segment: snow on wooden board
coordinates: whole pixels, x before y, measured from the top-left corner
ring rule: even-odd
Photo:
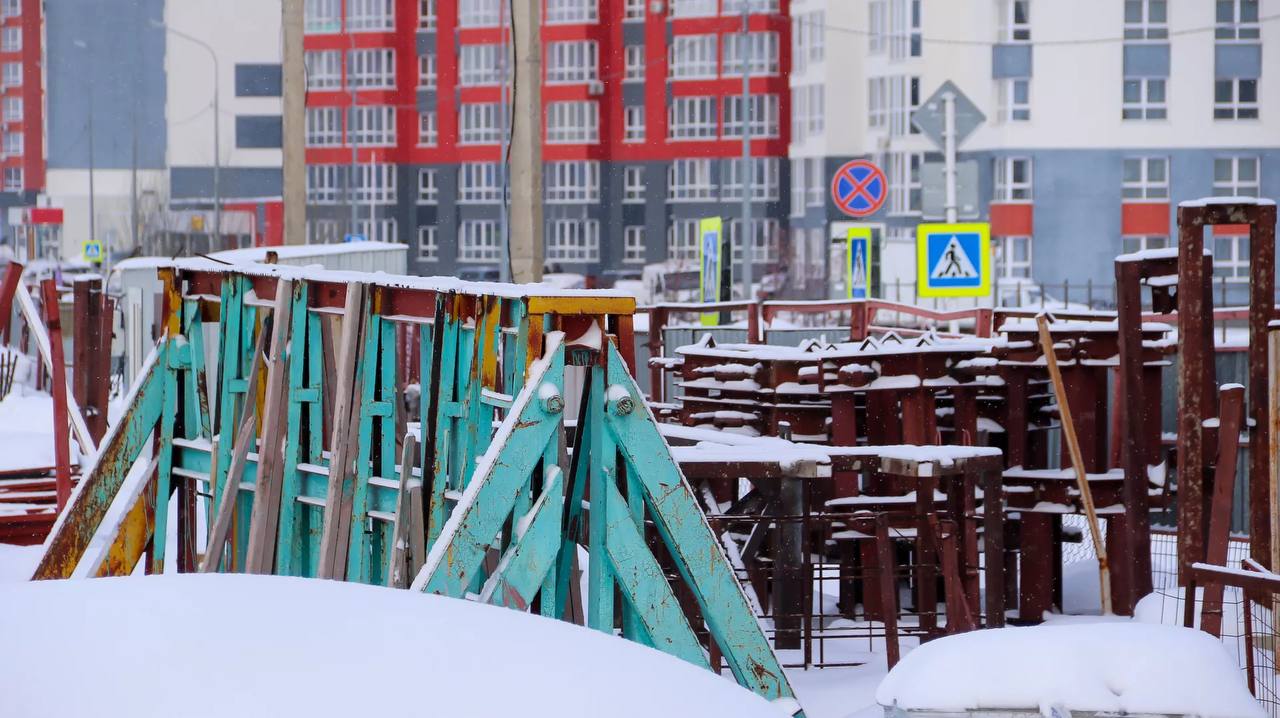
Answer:
[[[1052,710],[1145,715],[1160,714],[1197,716],[1201,718],[1263,718],[1267,714],[1247,692],[1242,673],[1219,643],[1207,634],[1193,629],[1125,622],[1057,625],[984,630],[942,638],[925,644],[909,653],[886,677],[877,690],[877,703],[905,711],[1038,710],[1049,716]]]
[[[562,622],[461,600],[386,588],[311,579],[222,574],[186,575],[38,582],[0,586],[0,635],[11,650],[0,652],[0,714],[10,718],[64,715],[132,716],[404,716],[413,715],[650,717],[723,715],[777,718],[785,712],[724,678],[638,644]]]

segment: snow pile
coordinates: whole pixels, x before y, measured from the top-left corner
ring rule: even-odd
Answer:
[[[16,383],[10,394],[0,401],[0,472],[53,467],[55,463],[53,431],[53,402],[48,394],[34,391]],[[72,451],[75,452],[75,443],[71,441]]]
[[[12,718],[41,715],[157,716],[304,715],[310,718],[387,715],[559,716],[723,716],[779,718],[781,710],[728,680],[637,644],[565,623],[465,601],[384,588],[321,580],[237,575],[174,575],[128,578],[39,582],[0,586],[0,635],[13,650],[0,651],[0,715]]]
[[[1262,718],[1267,714],[1249,694],[1240,671],[1215,638],[1191,629],[1126,622],[1055,625],[984,630],[942,638],[925,644],[909,653],[885,678],[875,695],[879,704],[908,711],[1039,710],[1046,715],[1079,711],[1112,714],[1167,714],[1217,718]]]

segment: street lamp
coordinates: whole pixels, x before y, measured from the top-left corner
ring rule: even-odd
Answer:
[[[214,97],[213,101],[214,113],[214,162],[213,166],[214,200],[214,234],[216,243],[221,241],[221,222],[222,200],[220,189],[220,114],[219,65],[216,52],[208,43],[194,36],[167,26],[162,22],[155,19],[150,19],[151,25],[199,46],[209,53],[214,67],[213,77]],[[212,244],[209,251],[216,251]]]
[[[94,150],[94,84],[92,80],[92,57],[86,64],[91,70],[85,74],[86,92],[88,104],[88,169],[89,191],[89,241],[97,240],[96,227],[95,195],[94,180],[95,169]],[[89,46],[84,40],[75,39],[72,44],[88,54]],[[110,248],[104,247],[102,254],[109,257]]]

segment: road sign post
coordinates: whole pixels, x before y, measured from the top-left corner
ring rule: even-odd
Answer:
[[[872,228],[867,226],[849,227],[847,234],[846,257],[846,296],[851,299],[866,299],[870,298],[873,237]]]
[[[729,255],[723,241],[723,223],[720,217],[699,220],[699,301],[704,303],[719,302],[729,298],[725,296],[730,285],[725,276],[729,268],[725,260]],[[722,318],[722,312],[703,312],[700,319],[703,326],[716,326]]]
[[[981,297],[990,295],[992,270],[989,225],[985,223],[962,224],[922,224],[917,227],[917,279],[918,295],[922,297]]]
[[[831,196],[837,207],[844,213],[852,217],[865,217],[875,214],[883,205],[886,199],[888,183],[883,171],[873,163],[863,160],[853,160],[842,165],[834,174],[831,185]]]

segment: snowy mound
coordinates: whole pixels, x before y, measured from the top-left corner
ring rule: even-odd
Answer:
[[[1266,714],[1247,691],[1243,675],[1217,640],[1202,632],[1184,628],[1121,622],[984,630],[942,638],[914,649],[886,676],[875,694],[880,705],[909,711],[1038,710],[1049,716],[1052,709],[1105,713],[1190,715],[1202,718],[1263,718]]]
[[[41,582],[0,586],[0,633],[6,650],[0,651],[0,715],[10,718],[34,716],[343,716],[668,716],[721,715],[778,718],[783,712],[725,678],[625,640],[556,621],[454,599],[332,581],[236,575],[175,575],[146,577]]]

